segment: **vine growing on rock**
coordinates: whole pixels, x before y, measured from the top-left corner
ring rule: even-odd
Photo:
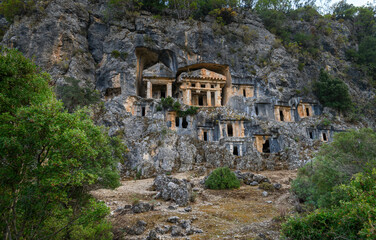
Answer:
[[[175,101],[172,97],[168,97],[166,98],[161,98],[161,104],[157,106],[157,111],[161,111],[164,109],[168,110],[172,110],[176,112],[179,117],[185,117],[189,115],[196,115],[199,108],[197,107],[191,106],[186,109],[187,110],[182,110],[182,107],[179,101]]]

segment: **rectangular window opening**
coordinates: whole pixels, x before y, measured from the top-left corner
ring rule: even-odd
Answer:
[[[227,131],[228,137],[232,137],[233,135],[233,129],[232,124],[227,124]]]

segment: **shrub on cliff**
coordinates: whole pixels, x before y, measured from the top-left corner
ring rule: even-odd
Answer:
[[[0,14],[4,16],[9,22],[13,22],[14,17],[18,15],[23,15],[31,11],[34,7],[37,1],[38,0],[4,0],[0,2]]]
[[[321,69],[318,81],[314,82],[314,92],[319,99],[319,100],[324,106],[333,108],[339,110],[344,111],[349,110],[352,106],[352,101],[346,84],[338,78],[334,78],[325,71]]]
[[[210,175],[205,182],[205,186],[210,189],[217,189],[215,190],[222,189],[230,189],[239,188],[240,186],[240,182],[235,175],[229,168],[225,167],[223,168],[218,168],[213,171]]]
[[[98,103],[100,100],[100,96],[99,92],[95,90],[88,87],[83,87],[79,85],[79,80],[68,76],[65,80],[66,80],[67,84],[62,85],[58,85],[56,89],[58,99],[59,99],[64,103],[64,107],[71,113],[79,107],[83,107],[89,105]]]

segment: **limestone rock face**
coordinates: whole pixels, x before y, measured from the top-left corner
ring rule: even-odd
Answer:
[[[340,48],[333,39],[347,39],[351,33],[351,26],[334,21],[330,22],[333,32],[331,36],[322,36],[320,40],[323,48],[316,58],[303,59],[305,64],[303,69],[297,69],[301,60],[294,53],[284,47],[272,33],[265,29],[260,19],[250,12],[239,12],[233,23],[220,27],[210,15],[202,21],[188,20],[179,20],[172,18],[155,19],[150,13],[142,12],[136,17],[125,16],[119,20],[109,19],[105,0],[96,1],[80,0],[52,0],[42,10],[15,20],[3,37],[2,45],[16,48],[35,61],[44,70],[51,74],[56,84],[65,84],[65,76],[79,79],[81,84],[101,91],[105,107],[96,115],[96,122],[109,128],[109,135],[121,135],[128,148],[126,163],[121,168],[124,177],[133,177],[137,173],[144,177],[156,176],[163,173],[198,170],[204,173],[208,169],[226,166],[234,169],[256,171],[267,169],[297,168],[309,161],[322,142],[332,141],[334,132],[367,126],[375,127],[375,117],[366,116],[362,123],[352,124],[345,122],[342,115],[322,107],[312,93],[303,94],[317,78],[321,68],[326,68],[335,76],[347,71],[349,77],[345,80],[354,99],[361,103],[366,103],[375,96],[368,84],[363,81],[363,74],[353,67],[345,58],[347,43]],[[153,86],[161,97],[170,91],[175,100],[182,104],[182,110],[187,110],[189,106],[183,104],[187,99],[179,78],[185,76],[198,83],[185,92],[193,91],[196,99],[188,99],[200,105],[205,104],[210,107],[201,107],[196,115],[183,116],[169,115],[173,109],[161,109],[161,100],[147,98],[148,87],[142,76],[150,78],[155,82],[162,81],[167,77],[174,80],[172,88],[166,89],[161,86]],[[316,30],[317,22],[291,21],[290,27],[307,33]],[[203,77],[215,79],[225,86],[219,90],[217,84],[200,83]],[[302,110],[302,103],[306,104],[309,116],[300,116],[306,109]],[[320,123],[327,117],[332,123],[327,126]],[[247,176],[247,183],[259,182]],[[251,40],[244,39],[247,34],[252,34]],[[170,199],[175,194],[165,193]],[[181,199],[180,191],[174,191]],[[172,183],[168,189],[175,189]],[[183,120],[189,125],[183,126]],[[214,103],[222,105],[214,107]],[[204,90],[210,93],[204,95]]]

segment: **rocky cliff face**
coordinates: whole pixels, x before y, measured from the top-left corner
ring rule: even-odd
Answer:
[[[200,22],[193,20],[182,21],[169,17],[158,18],[144,11],[137,16],[126,16],[121,20],[109,20],[105,1],[86,1],[52,0],[44,9],[16,20],[5,34],[1,45],[17,48],[52,75],[57,84],[65,84],[64,77],[73,77],[81,80],[81,84],[100,90],[105,102],[105,110],[100,117],[99,123],[109,127],[111,134],[122,134],[129,149],[128,158],[123,174],[131,175],[138,171],[144,176],[150,176],[158,172],[182,171],[227,166],[234,168],[252,170],[294,168],[308,161],[322,141],[330,141],[334,132],[364,126],[374,126],[374,119],[365,117],[365,123],[349,124],[340,115],[328,109],[323,109],[315,97],[309,91],[312,81],[316,80],[321,68],[325,68],[333,74],[349,73],[346,81],[354,98],[359,102],[366,102],[375,96],[363,79],[363,75],[344,60],[344,51],[351,43],[339,39],[348,39],[351,29],[343,23],[331,22],[333,33],[320,39],[322,47],[321,52],[316,59],[304,58],[305,66],[298,69],[300,60],[294,52],[287,51],[273,34],[266,30],[258,17],[250,12],[240,13],[230,25],[220,26],[211,16]],[[221,91],[221,96],[216,96],[212,102],[218,101],[221,106],[211,107],[202,107],[196,115],[170,119],[168,115],[171,110],[160,109],[160,99],[147,98],[146,72],[149,68],[150,77],[163,77],[172,81],[171,95],[187,109],[187,100],[181,91],[183,84],[179,83],[179,75],[198,69],[207,69],[225,77],[225,84]],[[293,28],[309,32],[318,30],[314,25],[301,21],[293,21]],[[308,115],[302,117],[302,103],[307,103]],[[189,121],[187,127],[176,125],[176,121]],[[156,64],[161,65],[166,70],[152,70]],[[331,123],[321,122],[325,118],[331,119]],[[191,106],[204,104],[190,102]],[[163,89],[158,94],[166,94]]]

